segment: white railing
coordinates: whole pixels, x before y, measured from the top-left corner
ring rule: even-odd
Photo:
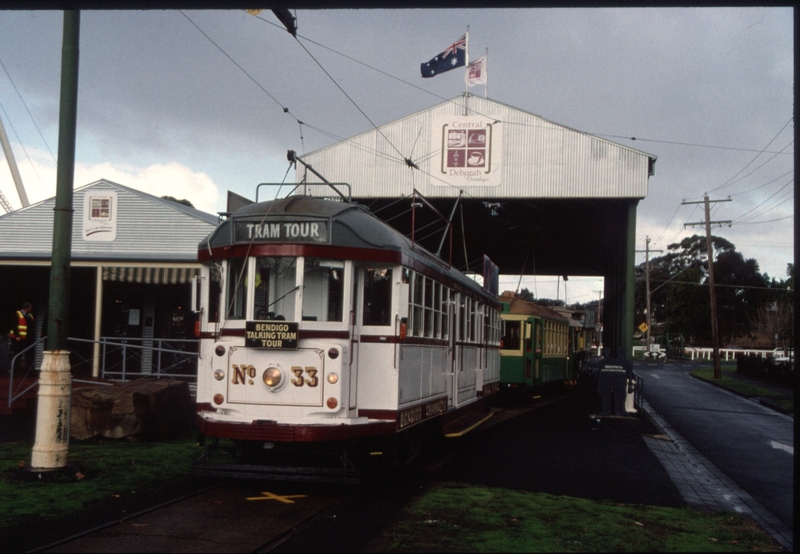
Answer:
[[[121,381],[139,377],[176,378],[189,381],[191,388],[196,380],[197,348],[198,339],[177,339],[157,338],[149,339],[100,337],[100,378]],[[33,367],[25,367],[25,375],[17,375],[17,390],[14,390],[15,380],[15,371],[18,365],[18,360],[29,350],[36,351],[37,345],[47,340],[45,335],[10,359],[7,405],[11,406],[13,401],[21,397],[30,390],[38,386],[38,379],[24,388],[25,378],[40,369],[41,359],[40,353],[35,354]],[[129,365],[141,365],[142,355],[146,350],[148,357],[154,353],[155,357],[150,360],[146,368],[139,367],[139,371],[130,371]],[[96,341],[69,337],[68,341],[92,344]],[[76,365],[93,363],[90,359],[75,360]],[[72,382],[82,382],[75,378]]]

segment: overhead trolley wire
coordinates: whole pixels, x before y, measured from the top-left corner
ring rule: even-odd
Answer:
[[[257,86],[266,94],[288,114],[296,120],[300,122],[289,110],[289,108],[285,106],[274,96],[267,90],[251,75],[238,63],[219,45],[206,33],[182,10],[178,10],[188,21],[231,62],[238,68]]]
[[[31,112],[28,106],[16,85],[14,81],[1,58],[0,60],[0,65],[8,77],[11,84],[21,101],[31,119],[47,149],[53,159],[56,163],[56,158],[52,152],[49,145]],[[17,134],[18,140],[22,143],[18,136]],[[9,120],[9,124],[11,124],[10,119]]]

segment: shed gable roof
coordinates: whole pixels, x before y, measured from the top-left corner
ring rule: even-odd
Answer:
[[[197,258],[197,244],[218,225],[218,217],[179,203],[157,197],[107,180],[102,179],[74,190],[73,197],[72,260],[195,262]],[[53,213],[56,198],[51,198],[0,217],[0,259],[50,259],[52,251]],[[116,240],[108,242],[85,241],[82,231],[84,212],[84,199],[87,191],[116,191],[118,202]]]
[[[462,189],[480,198],[645,198],[647,193],[647,185],[656,156],[551,122],[537,115],[487,99],[469,95],[461,96],[306,155],[302,158],[331,181],[351,184],[353,198],[384,198],[410,195],[415,188],[427,197],[456,197]],[[465,112],[493,127],[497,149],[493,154],[499,181],[490,186],[482,186],[481,179],[452,184],[443,168],[443,152],[446,142],[439,124],[443,118],[463,116]],[[297,181],[320,182],[313,174],[297,171]],[[417,166],[410,170],[409,162]]]

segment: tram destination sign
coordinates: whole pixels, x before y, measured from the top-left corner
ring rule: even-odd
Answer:
[[[299,326],[297,322],[275,321],[246,321],[245,336],[245,346],[253,348],[276,349],[298,349],[297,341]]]
[[[297,243],[328,244],[330,240],[330,221],[326,219],[312,219],[308,218],[296,219],[283,219],[277,220],[273,218],[267,221],[257,220],[245,220],[237,219],[233,221],[234,243]]]

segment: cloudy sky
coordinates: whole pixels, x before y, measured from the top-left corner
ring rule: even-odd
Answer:
[[[268,9],[255,17],[242,11],[82,11],[75,185],[81,186],[102,178],[151,193],[189,199],[196,207],[211,212],[224,211],[227,190],[253,199],[257,183],[295,180],[285,156],[288,149],[303,154],[425,109],[464,93],[463,71],[456,70],[424,80],[419,67],[469,30],[469,59],[489,54],[488,97],[569,127],[658,156],[648,195],[638,208],[637,247],[666,251],[667,245],[703,229],[683,225],[705,219],[696,202],[707,192],[711,199],[732,199],[713,204],[712,221],[732,220],[733,224],[716,230],[773,277],[785,278],[786,264],[792,261],[794,228],[793,15],[792,8],[729,8],[297,10],[298,37],[293,39]],[[30,201],[36,202],[55,195],[63,12],[0,10],[0,110]],[[577,277],[568,281],[567,300],[585,302],[596,298],[603,280]],[[542,276],[521,281],[541,297],[564,298],[564,283]],[[1,151],[0,190],[14,209],[21,204]],[[501,285],[516,288],[517,278],[507,278]],[[485,87],[475,86],[470,91],[483,96]]]

